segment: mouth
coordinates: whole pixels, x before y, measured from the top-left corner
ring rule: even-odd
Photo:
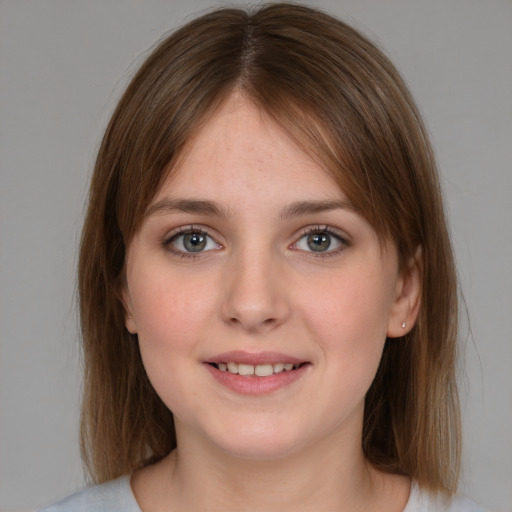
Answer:
[[[284,372],[290,372],[296,370],[305,365],[310,363],[295,363],[287,362],[289,363],[259,364],[251,364],[239,363],[232,361],[228,362],[210,363],[209,364],[222,372],[228,372],[237,375],[251,377],[249,376],[267,377]]]
[[[305,377],[309,372],[312,362],[289,355],[273,352],[250,353],[243,351],[233,351],[217,355],[204,361],[205,366],[213,378],[223,386],[238,394],[256,396],[267,395],[289,386]]]

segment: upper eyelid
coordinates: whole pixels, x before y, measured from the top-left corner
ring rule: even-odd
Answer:
[[[162,238],[162,242],[165,246],[170,243],[178,236],[193,232],[205,234],[214,240],[216,244],[222,246],[225,244],[218,239],[222,237],[216,233],[218,232],[207,226],[203,225],[189,224],[191,225],[182,225],[172,229],[165,234]],[[297,231],[292,237],[294,241],[289,245],[292,246],[298,243],[300,239],[310,234],[317,233],[326,232],[342,241],[344,244],[349,245],[351,241],[349,235],[347,235],[345,231],[327,224],[317,224],[306,226]]]
[[[183,226],[179,226],[168,231],[161,239],[165,242],[163,243],[172,241],[175,237],[189,233],[201,233],[206,235],[210,237],[218,243],[216,235],[212,234],[212,230],[206,226],[192,225],[185,225]]]
[[[315,233],[319,233],[326,232],[337,237],[347,243],[351,242],[348,234],[344,231],[340,229],[330,225],[311,225],[313,226],[308,226],[301,229],[296,236],[297,241],[304,236]]]
[[[315,226],[309,226],[302,229],[299,234],[295,236],[295,241],[288,247],[291,249],[300,251],[309,257],[319,258],[338,255],[351,245],[351,239],[341,230],[328,225],[317,225]],[[302,239],[307,236],[316,233],[326,233],[338,240],[340,246],[336,248],[317,252],[313,251],[301,250],[298,246]]]
[[[224,246],[216,240],[218,239],[211,235],[208,229],[204,227],[200,227],[193,225],[188,226],[179,226],[166,234],[160,241],[160,245],[167,251],[176,256],[183,258],[192,258],[194,259],[202,256],[205,257],[214,250],[210,249],[193,252],[182,250],[174,246],[174,242],[180,237],[192,233],[199,233],[205,235],[210,238],[217,247],[217,249]]]

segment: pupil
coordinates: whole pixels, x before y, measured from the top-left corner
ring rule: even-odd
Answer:
[[[329,247],[331,242],[330,239],[330,235],[323,233],[316,233],[308,236],[307,242],[309,247],[312,251],[319,252],[327,250]]]
[[[206,245],[206,238],[204,234],[198,233],[190,233],[184,235],[183,242],[184,246],[188,252],[196,252],[200,251],[204,249]]]

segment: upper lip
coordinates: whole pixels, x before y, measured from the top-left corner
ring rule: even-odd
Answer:
[[[290,363],[297,365],[307,362],[306,360],[281,353],[268,351],[256,353],[252,353],[244,351],[230,351],[228,352],[224,352],[206,360],[205,362],[215,364],[233,362],[251,365],[271,364],[284,363],[282,364]]]

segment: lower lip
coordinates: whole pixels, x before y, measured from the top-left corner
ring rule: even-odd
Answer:
[[[281,372],[265,377],[259,377],[255,375],[247,376],[243,376],[226,371],[222,371],[209,364],[205,364],[209,372],[219,383],[238,394],[254,396],[266,395],[272,393],[289,385],[301,378],[307,370],[310,365],[306,364],[294,370]]]

